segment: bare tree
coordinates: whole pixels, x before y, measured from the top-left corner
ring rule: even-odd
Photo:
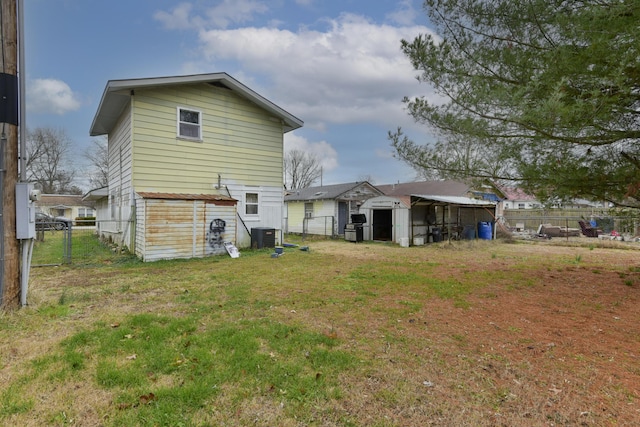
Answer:
[[[287,189],[296,189],[309,187],[317,180],[321,177],[322,169],[320,161],[316,155],[297,149],[292,149],[285,153],[284,164],[285,184]]]
[[[105,187],[108,185],[108,142],[106,137],[99,137],[92,140],[92,146],[85,150],[85,156],[89,161],[92,169],[89,173],[89,183],[93,189]]]
[[[359,175],[357,179],[358,182],[365,182],[365,181],[373,185],[375,184],[375,180],[373,176],[370,174],[362,174],[364,175]]]
[[[82,194],[81,189],[74,185],[75,169],[70,165],[69,158],[71,146],[71,142],[64,130],[40,127],[33,130],[27,130],[26,153],[27,151],[26,168],[28,180],[44,193],[49,194]]]

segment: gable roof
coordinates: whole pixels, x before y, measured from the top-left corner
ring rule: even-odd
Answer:
[[[377,191],[377,188],[365,181],[356,182],[314,187],[310,187],[301,189],[291,190],[285,194],[284,201],[291,201],[314,200],[333,199],[337,199],[342,195],[357,188],[359,186],[364,185],[368,186]]]
[[[109,193],[109,190],[107,186],[99,188],[90,190],[82,196],[82,200],[95,201],[104,198],[108,197]]]
[[[107,134],[111,131],[124,108],[130,101],[130,97],[135,89],[182,85],[200,83],[206,83],[227,88],[242,97],[256,104],[283,121],[284,131],[288,132],[303,126],[303,121],[294,116],[225,73],[215,73],[181,76],[147,78],[120,80],[108,80],[90,130],[90,136],[97,136]]]
[[[44,206],[63,209],[69,209],[75,206],[79,206],[91,207],[94,205],[92,203],[83,199],[82,195],[72,195],[46,194],[41,194],[41,198],[37,203],[38,206]]]
[[[527,193],[523,190],[519,188],[515,187],[501,187],[500,189],[508,200],[515,201],[535,201],[537,200],[534,196]]]

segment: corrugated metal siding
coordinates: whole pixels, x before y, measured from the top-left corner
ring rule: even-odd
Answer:
[[[231,242],[236,243],[237,225],[235,207],[223,206],[219,206],[210,203],[206,203],[206,229],[205,233],[206,237],[205,241],[204,250],[205,255],[210,255],[225,254],[226,250],[223,245],[224,242]]]
[[[139,224],[137,236],[141,241],[136,244],[136,254],[146,261],[154,261],[162,259],[188,258],[227,253],[221,242],[228,241],[235,243],[236,228],[235,206],[225,205],[220,206],[213,203],[207,203],[201,200],[175,200],[141,199],[144,205],[143,224]]]
[[[240,182],[249,185],[282,186],[283,130],[281,122],[272,118],[268,113],[245,99],[228,90],[205,84],[182,86],[178,90],[170,88],[137,90],[134,98],[135,124],[133,128],[135,143],[135,156],[134,177],[137,191],[156,191],[180,193],[212,193],[219,173],[226,183]],[[178,106],[196,109],[202,112],[202,142],[197,142],[176,138],[176,110]]]
[[[194,227],[198,227],[194,222],[194,207],[198,203],[194,201],[163,200],[145,200],[145,224],[144,233],[145,249],[142,257],[146,261],[152,261],[162,259],[187,258],[196,257],[193,250],[194,240]]]
[[[144,237],[146,222],[146,204],[144,199],[140,198],[136,198],[136,210],[135,233],[135,245],[134,250],[135,255],[143,259],[145,254],[146,247]]]

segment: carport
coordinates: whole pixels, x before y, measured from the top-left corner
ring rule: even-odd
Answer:
[[[478,228],[481,223],[487,223],[494,224],[496,213],[496,203],[489,201],[457,196],[427,195],[411,194],[411,235],[414,241],[424,238],[425,243],[453,239],[472,239],[479,236]],[[490,235],[493,239],[496,228],[492,226]]]

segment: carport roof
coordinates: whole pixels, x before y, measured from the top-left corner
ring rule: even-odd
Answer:
[[[443,203],[453,205],[463,206],[486,207],[495,207],[496,203],[485,200],[474,199],[466,197],[460,196],[450,196],[432,195],[428,195],[412,194],[411,196],[425,200]]]

